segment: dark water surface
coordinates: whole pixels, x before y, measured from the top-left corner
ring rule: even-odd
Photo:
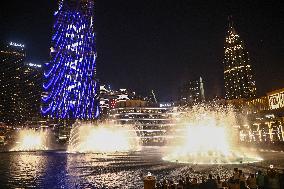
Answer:
[[[165,178],[177,178],[181,175],[186,175],[199,178],[209,173],[218,174],[224,177],[230,176],[233,167],[240,167],[245,171],[255,171],[261,168],[266,168],[269,164],[273,164],[279,168],[284,167],[284,156],[282,152],[263,152],[262,156],[267,160],[262,162],[253,164],[231,165],[206,165],[189,165],[165,162],[161,159],[162,155],[156,148],[151,149],[145,149],[140,152],[129,154],[104,155],[92,154],[69,154],[62,151],[34,152],[4,152],[0,153],[0,189],[19,188],[45,188],[49,189],[56,188],[116,188],[143,188],[143,183],[142,178],[148,171],[155,175],[158,180]]]

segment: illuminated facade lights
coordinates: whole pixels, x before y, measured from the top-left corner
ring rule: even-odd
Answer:
[[[34,68],[25,63],[25,58],[26,58],[24,45],[18,44],[19,43],[10,42],[8,45],[1,47],[0,54],[0,60],[1,64],[0,69],[0,121],[9,125],[21,125],[33,117],[37,117],[39,112],[40,104],[41,86],[40,88],[41,78],[41,74],[40,70]]]
[[[173,119],[174,111],[173,113],[173,108],[169,107],[165,108],[155,107],[144,107],[138,106],[133,106],[115,108],[110,110],[110,119],[113,124],[118,125],[133,125],[135,128],[137,134],[140,138],[143,144],[147,145],[149,144],[153,145],[154,144],[164,144],[167,140],[167,139],[175,137],[174,133],[176,128]]]
[[[180,89],[179,99],[182,104],[192,104],[199,103],[205,101],[204,88],[203,80],[200,76],[200,78],[196,80],[187,81]]]
[[[8,44],[11,46],[24,48],[26,46],[24,45],[19,43],[11,42]]]
[[[41,68],[42,66],[43,65],[31,63],[27,63],[28,66],[36,68]]]
[[[269,103],[269,107],[271,110],[275,109],[284,108],[284,89],[278,89],[280,90],[273,91],[267,94]]]
[[[244,43],[236,32],[234,28],[231,20],[230,19],[229,28],[226,38],[225,43],[225,55],[223,63],[224,65],[224,70],[225,92],[225,98],[231,100],[233,99],[248,98],[254,97],[256,93],[256,86],[252,70],[252,66],[250,64],[248,53],[245,49]]]
[[[50,62],[44,65],[44,70],[45,82],[43,86],[45,92],[43,98],[42,115],[58,119],[93,119],[98,117],[99,113],[98,93],[99,87],[98,83],[95,77],[96,63],[96,49],[94,27],[93,23],[94,9],[94,0],[88,0],[81,1],[77,0],[71,1],[66,0],[66,1],[61,0],[59,3],[59,9],[54,13],[55,18],[54,31],[52,38],[51,54],[51,58]]]

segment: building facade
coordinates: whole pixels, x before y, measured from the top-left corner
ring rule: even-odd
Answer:
[[[238,111],[242,115],[239,120],[240,141],[244,142],[261,143],[265,144],[270,143],[284,142],[284,97],[283,99],[284,89],[279,89],[274,91],[268,92],[266,96],[256,98],[248,99],[243,99],[227,100],[227,104],[233,105]]]
[[[129,104],[136,104],[138,107],[147,105],[148,106],[159,106],[156,102],[155,95],[153,91],[152,91],[151,95],[147,96],[143,96],[129,89],[123,89],[125,88],[118,89],[116,90],[107,85],[101,85],[100,88],[100,93],[99,97],[100,101],[100,118],[104,119],[108,117],[110,113],[110,110],[116,108],[129,106]]]
[[[243,41],[238,34],[234,27],[231,18],[229,22],[229,27],[227,33],[225,41],[225,51],[223,64],[224,68],[225,95],[225,99],[231,100],[233,99],[250,98],[256,96],[256,86],[250,61],[248,53],[246,49]]]
[[[283,109],[284,107],[284,88],[281,89],[280,89],[273,91],[269,92],[267,95],[269,106],[269,107],[271,110],[278,109]]]
[[[1,63],[0,70],[0,112],[0,121],[9,125],[19,125],[32,118],[39,115],[40,109],[41,82],[41,70],[33,64],[25,62],[26,54],[24,45],[16,43],[10,42],[10,43],[1,47],[0,54],[0,59]]]
[[[199,103],[205,101],[204,88],[204,86],[202,78],[200,77],[199,79],[195,80],[191,80],[186,82],[180,89],[179,102],[180,100],[181,104],[192,104]]]
[[[128,106],[123,107],[115,108],[110,111],[110,119],[113,124],[118,125],[129,125],[133,126],[137,134],[141,140],[144,145],[159,145],[166,144],[167,141],[175,137],[173,134],[175,129],[175,124],[173,120],[173,108],[148,107],[145,105],[143,108],[143,104],[136,102],[130,103],[129,101]]]
[[[136,93],[133,91],[132,91],[125,89],[121,89],[115,90],[110,88],[110,86],[105,85],[101,85],[100,88],[100,108],[101,118],[105,118],[109,115],[109,111],[117,106],[118,103],[121,103],[131,99],[137,99]]]
[[[59,3],[58,10],[54,13],[55,19],[55,23],[53,29],[53,33],[50,51],[50,61],[44,65],[44,76],[45,81],[43,85],[44,91],[42,99],[42,107],[41,111],[44,116],[52,119],[71,120],[79,119],[88,120],[96,119],[99,115],[99,85],[96,76],[96,48],[94,26],[94,0],[81,0],[65,1],[61,0]]]

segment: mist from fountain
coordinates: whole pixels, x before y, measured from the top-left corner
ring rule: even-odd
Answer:
[[[254,154],[248,151],[242,151],[236,144],[236,139],[238,138],[236,124],[237,126],[235,114],[232,109],[218,106],[212,106],[198,105],[200,106],[195,106],[184,114],[177,123],[178,130],[182,131],[178,134],[183,137],[170,142],[177,144],[163,157],[164,160],[169,161],[182,163],[203,164],[232,164],[261,161],[261,158],[256,154]]]
[[[11,148],[10,151],[35,151],[48,150],[47,143],[48,136],[48,132],[35,130],[29,129],[23,129],[18,132],[16,142],[14,146],[14,147]]]
[[[83,123],[77,122],[71,130],[69,142],[67,152],[72,153],[111,153],[126,152],[130,152],[140,150],[140,139],[137,135],[135,130],[130,126],[123,126],[103,124],[97,125],[90,123]]]

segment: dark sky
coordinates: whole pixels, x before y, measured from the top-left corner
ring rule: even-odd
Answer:
[[[98,76],[101,81],[109,83],[115,88],[129,88],[145,94],[152,89],[156,92],[159,100],[166,100],[175,99],[178,88],[186,79],[195,79],[202,75],[205,82],[205,93],[208,98],[217,95],[222,96],[224,90],[223,87],[222,60],[224,52],[224,39],[227,27],[227,16],[232,14],[237,31],[245,42],[250,55],[256,76],[258,95],[262,95],[273,89],[284,87],[284,2],[269,0],[265,1],[257,0],[253,1],[247,0],[215,0],[207,1],[199,0],[193,1],[187,0],[96,0],[96,24],[98,60]],[[48,60],[50,42],[53,22],[53,14],[57,4],[56,0],[11,0],[1,3],[0,12],[1,25],[0,32],[1,41],[13,41],[25,43],[27,47],[27,55],[29,60],[35,63],[42,63]]]

